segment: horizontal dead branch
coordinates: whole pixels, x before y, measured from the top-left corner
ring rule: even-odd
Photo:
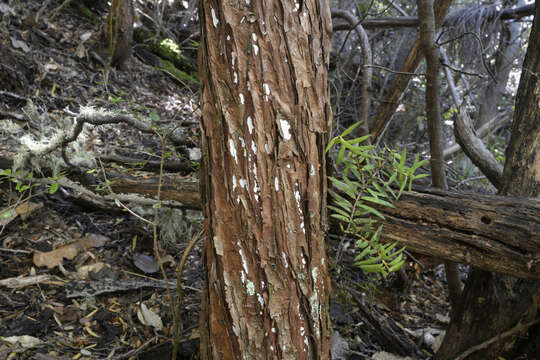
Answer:
[[[418,17],[406,16],[401,17],[392,17],[369,18],[362,21],[362,25],[365,29],[382,28],[400,28],[419,27],[419,21]],[[504,20],[516,19],[527,16],[534,15],[534,4],[530,4],[514,8],[504,8],[499,13],[499,19]],[[351,26],[347,23],[336,23],[333,27],[333,31],[346,31],[351,29]],[[451,11],[446,18],[452,18],[454,11]],[[444,21],[442,26],[445,26]]]

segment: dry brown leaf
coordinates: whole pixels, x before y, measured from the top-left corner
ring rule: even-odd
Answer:
[[[27,286],[38,284],[43,282],[48,281],[53,278],[49,275],[33,275],[29,276],[23,276],[8,278],[0,280],[0,286],[3,286],[11,288],[21,288]]]
[[[159,331],[163,329],[163,324],[160,316],[153,311],[149,309],[144,303],[141,303],[137,310],[137,316],[140,322],[144,325],[151,326],[155,328],[155,329]]]
[[[88,265],[81,266],[81,267],[77,269],[77,278],[80,280],[88,279],[89,275],[89,272],[97,273],[105,267],[105,264],[102,262],[98,262]]]
[[[93,247],[102,247],[110,238],[97,234],[90,234],[73,243],[68,244],[48,252],[35,251],[33,258],[33,261],[36,266],[46,266],[49,268],[53,268],[61,264],[64,258],[69,259],[73,259],[79,252],[87,250]]]
[[[27,201],[22,204],[16,207],[16,213],[20,216],[22,220],[26,220],[31,214],[37,210],[42,208],[44,204],[40,203],[28,201]]]

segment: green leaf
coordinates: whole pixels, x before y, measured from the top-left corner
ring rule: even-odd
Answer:
[[[356,262],[361,261],[365,256],[374,254],[377,252],[369,247],[366,247],[355,259]]]
[[[338,214],[330,214],[330,217],[337,219],[345,223],[347,223],[349,222],[349,218],[348,216],[346,217],[342,215]]]
[[[332,182],[338,189],[342,191],[348,195],[353,199],[355,199],[355,194],[350,190],[346,184],[332,177],[329,177],[329,178]]]
[[[382,264],[376,264],[372,265],[359,265],[362,271],[370,273],[375,273],[377,272],[381,273],[384,271],[383,266]]]
[[[336,162],[337,165],[340,165],[342,163],[346,148],[345,147],[341,147],[340,152],[339,150],[338,156]]]
[[[401,268],[405,261],[406,260],[402,260],[397,263],[393,265],[389,268],[389,272],[393,272],[397,271]]]
[[[345,130],[341,135],[341,137],[345,137],[346,136],[350,133],[357,127],[361,124],[361,122],[357,122]]]
[[[59,186],[58,182],[54,182],[50,185],[49,189],[49,193],[52,194],[53,194],[58,190]]]
[[[371,257],[367,259],[361,261],[355,262],[355,265],[358,266],[369,265],[377,262],[381,260],[380,259],[379,257]],[[382,265],[381,263],[380,265]]]
[[[391,203],[387,201],[371,196],[362,196],[364,197],[360,197],[364,200],[374,203],[384,206],[392,208],[394,208],[394,205]]]
[[[334,211],[334,212],[343,216],[348,217],[350,216],[350,214],[343,210],[334,206],[329,205],[328,207],[329,209]]]
[[[383,215],[377,210],[368,206],[362,204],[358,204],[358,208],[359,207],[372,214],[384,220],[385,219]]]
[[[325,150],[325,152],[327,152],[335,145],[338,140],[338,137],[334,137],[328,144]]]

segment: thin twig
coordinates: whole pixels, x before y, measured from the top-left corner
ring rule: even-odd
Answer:
[[[406,72],[394,70],[384,66],[372,64],[370,65],[364,65],[364,67],[371,67],[376,68],[393,73],[397,74],[415,76],[425,76],[425,74],[423,73]]]
[[[178,305],[176,310],[174,314],[173,329],[174,338],[173,341],[173,349],[172,360],[175,360],[178,349],[180,336],[179,331],[180,315],[183,296],[182,278],[183,274],[184,265],[188,255],[193,247],[199,240],[202,236],[205,230],[201,230],[197,235],[192,238],[186,249],[185,249],[177,270],[177,283]]]

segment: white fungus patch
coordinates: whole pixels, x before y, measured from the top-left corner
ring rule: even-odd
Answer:
[[[259,51],[259,46],[255,44],[253,44],[254,55],[257,56]]]
[[[231,51],[231,56],[232,66],[234,69],[236,59],[236,55],[234,51],[232,53]]]
[[[247,119],[247,124],[249,133],[252,134],[254,127],[253,122],[251,116],[248,116]]]
[[[280,191],[279,190],[279,181],[277,177],[275,177],[274,182],[276,192]]]
[[[239,140],[241,144],[243,151],[244,156],[246,156],[246,145],[244,140],[243,137],[239,137]]]
[[[252,33],[252,37],[253,41],[257,41],[257,35],[254,33]]]
[[[236,189],[237,185],[237,180],[235,175],[234,174],[232,178],[233,186],[233,191]]]
[[[316,283],[318,274],[318,268],[316,267],[315,266],[312,270],[312,274],[313,282]]]
[[[249,275],[248,269],[247,262],[243,254],[243,253],[242,249],[239,249],[239,253],[241,257],[242,263],[243,268],[247,276],[248,273]]]
[[[249,80],[247,82],[247,88],[249,92],[251,89],[251,84]]]
[[[265,92],[265,101],[268,102],[270,93],[270,89],[268,84],[267,83],[263,83],[263,88]]]
[[[257,148],[254,141],[252,139],[251,145],[251,149],[255,155],[257,152]],[[256,164],[254,167],[254,171],[256,174]]]
[[[283,251],[282,254],[282,261],[286,269],[287,267],[288,269],[288,263],[286,257],[286,255]]]
[[[216,27],[217,27],[218,23],[219,23],[219,19],[217,17],[214,9],[212,7],[211,9],[211,14],[213,22],[213,26]]]
[[[285,140],[289,140],[291,137],[290,129],[290,125],[287,120],[281,119],[280,120],[280,124],[283,134],[283,136]]]
[[[242,104],[243,104],[245,103],[244,96],[241,92],[239,95],[241,105]]]
[[[311,318],[314,320],[315,324],[314,328],[316,336],[317,337],[321,336],[320,335],[320,330],[318,325],[319,323],[320,314],[319,307],[318,297],[316,291],[314,291],[309,301],[311,305]]]
[[[239,179],[239,184],[241,188],[246,188],[247,184],[247,180],[245,179]]]
[[[229,139],[229,145],[231,153],[234,159],[236,164],[238,165],[238,160],[236,148],[233,139]]]
[[[230,40],[231,39],[229,35],[228,34],[226,38],[229,42]]]
[[[265,145],[265,150],[267,154],[270,154],[270,149],[268,144],[266,142]]]
[[[274,351],[274,346],[271,345],[270,348],[271,351]]]
[[[255,289],[254,285],[252,281],[248,280],[246,285],[246,289],[249,295],[252,296],[255,294]]]
[[[241,271],[241,279],[242,283],[245,283],[245,275],[244,271]]]
[[[263,306],[264,308],[265,301],[264,303],[264,299],[260,293],[257,293],[257,297],[259,302],[262,308]]]
[[[233,81],[236,85],[238,82],[238,75],[236,71],[233,73]]]
[[[276,330],[273,326],[271,329],[272,333],[276,333]]]
[[[314,176],[315,174],[315,168],[313,164],[310,166],[310,176]]]

